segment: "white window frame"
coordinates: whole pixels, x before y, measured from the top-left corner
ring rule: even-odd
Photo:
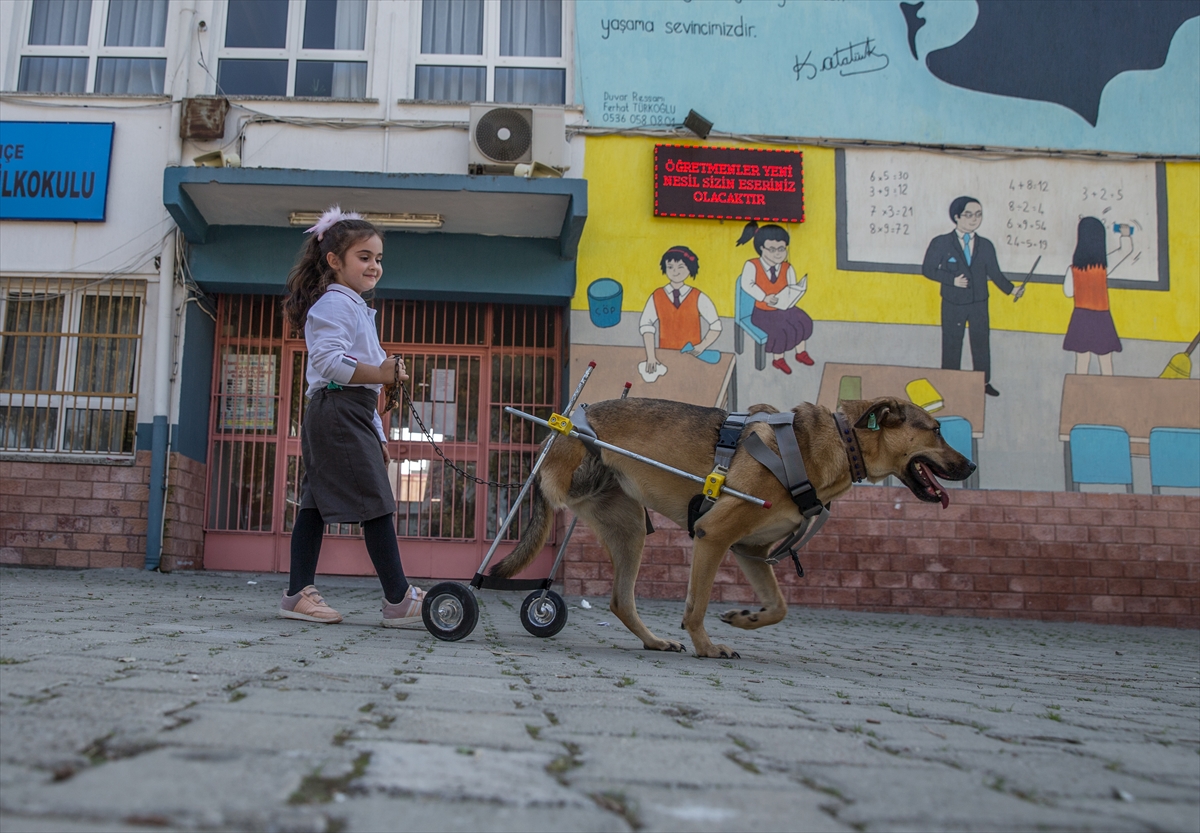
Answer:
[[[547,106],[570,106],[574,101],[573,51],[575,24],[575,3],[571,0],[562,0],[562,22],[561,55],[557,57],[500,56],[500,0],[484,0],[483,55],[451,53],[421,53],[421,20],[423,3],[419,0],[410,0],[410,53],[413,57],[408,68],[407,91],[411,100],[415,98],[416,66],[455,66],[486,67],[486,102],[494,101],[495,73],[496,68],[563,69],[565,73],[564,104]],[[471,103],[463,101],[446,103],[464,104]]]
[[[88,58],[87,78],[84,91],[75,95],[137,95],[130,93],[94,93],[99,58],[137,58],[168,59],[167,44],[170,40],[173,26],[172,18],[169,13],[163,47],[144,47],[128,46],[110,47],[103,44],[108,18],[110,0],[92,0],[87,45],[32,45],[28,43],[32,21],[34,1],[28,0],[24,5],[20,31],[21,35],[19,53],[11,88],[14,92],[19,86],[21,59],[27,57],[45,57]],[[28,93],[36,95],[36,90]],[[164,96],[166,91],[164,78]]]
[[[57,408],[53,446],[49,448],[0,448],[0,458],[39,456],[46,457],[68,455],[74,458],[133,459],[136,454],[136,438],[130,451],[75,450],[64,447],[66,415],[69,410],[81,409],[133,414],[136,427],[146,314],[146,281],[133,279],[124,281],[120,292],[112,292],[105,284],[87,280],[61,281],[58,285],[65,297],[59,347],[53,392],[19,393],[0,390],[0,410],[12,407]],[[79,328],[86,296],[101,297],[135,297],[139,299],[133,362],[131,391],[125,394],[103,395],[75,391],[75,378],[80,344],[83,338],[104,338],[108,336],[82,335]],[[6,322],[10,294],[25,294],[45,287],[47,279],[13,278],[0,282],[0,331]],[[5,345],[0,341],[0,357]]]
[[[283,49],[235,47],[225,47],[229,3],[223,0],[216,5],[217,24],[214,28],[216,47],[210,93],[218,93],[216,85],[221,59],[262,60],[288,60],[286,95],[271,98],[328,98],[324,97],[296,96],[294,92],[297,62],[306,61],[367,63],[364,98],[355,100],[370,100],[376,60],[372,59],[373,38],[378,12],[378,2],[368,1],[363,50],[307,49],[302,47],[307,0],[289,0],[286,45]],[[237,93],[226,93],[228,98],[261,97]]]

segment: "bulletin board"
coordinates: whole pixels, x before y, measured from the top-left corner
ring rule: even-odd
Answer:
[[[222,357],[221,398],[218,431],[246,430],[251,431],[275,431],[276,411],[276,386],[278,357],[273,354],[239,354],[227,353]]]

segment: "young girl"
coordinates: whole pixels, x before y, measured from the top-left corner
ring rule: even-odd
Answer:
[[[281,617],[333,624],[343,617],[326,603],[313,585],[325,524],[360,522],[368,551],[384,590],[382,625],[386,627],[420,626],[424,592],[408,583],[402,569],[393,521],[395,504],[387,476],[387,440],[377,408],[381,385],[408,379],[401,357],[388,358],[379,343],[374,321],[375,313],[360,296],[375,287],[382,275],[382,236],[372,224],[335,206],[324,214],[315,226],[287,283],[284,311],[290,326],[304,331],[308,352],[307,383],[308,405],[303,419],[301,441],[304,468],[300,505],[292,533],[290,585],[278,608]]]
[[[749,294],[755,302],[750,321],[768,335],[764,350],[773,356],[772,366],[787,375],[793,373],[784,356],[795,348],[795,360],[807,366],[815,365],[806,348],[806,343],[813,331],[813,321],[807,313],[794,305],[806,293],[807,275],[798,282],[795,271],[786,259],[791,236],[781,226],[770,224],[759,227],[756,222],[750,221],[735,245],[739,246],[751,240],[759,257],[747,261],[739,280],[741,289]],[[791,302],[782,302],[781,294]]]
[[[1065,273],[1063,289],[1066,296],[1074,299],[1074,308],[1063,343],[1063,350],[1076,353],[1076,374],[1088,374],[1091,356],[1096,355],[1101,375],[1113,375],[1112,353],[1123,351],[1110,311],[1107,278],[1127,260],[1133,249],[1132,226],[1118,225],[1119,247],[1111,253],[1106,252],[1107,242],[1105,226],[1096,217],[1083,217],[1077,226],[1077,245],[1073,255],[1072,264]],[[1120,257],[1110,266],[1109,255]]]

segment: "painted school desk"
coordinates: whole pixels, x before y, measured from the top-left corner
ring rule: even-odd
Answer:
[[[646,383],[638,371],[638,364],[646,359],[644,347],[574,344],[571,348],[571,370],[569,382],[573,389],[589,362],[595,361],[597,365],[580,398],[582,402],[593,402],[620,397],[625,382],[632,383],[629,397],[668,399],[729,410],[736,410],[735,357],[733,353],[722,353],[717,364],[708,364],[690,356],[671,351],[658,350],[658,359],[668,367],[668,372],[652,383]]]
[[[1190,428],[1200,429],[1200,379],[1167,379],[1147,377],[1109,376],[1069,374],[1064,377],[1059,433],[1062,442],[1069,442],[1071,429],[1080,424],[1109,425],[1123,428],[1129,435],[1131,456],[1149,457],[1149,437],[1151,429],[1161,427]]]

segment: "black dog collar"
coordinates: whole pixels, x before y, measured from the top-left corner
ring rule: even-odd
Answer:
[[[855,433],[844,414],[838,411],[833,414],[838,427],[840,436],[843,442],[850,466],[852,480],[856,483],[865,479],[867,475],[864,459]]]

